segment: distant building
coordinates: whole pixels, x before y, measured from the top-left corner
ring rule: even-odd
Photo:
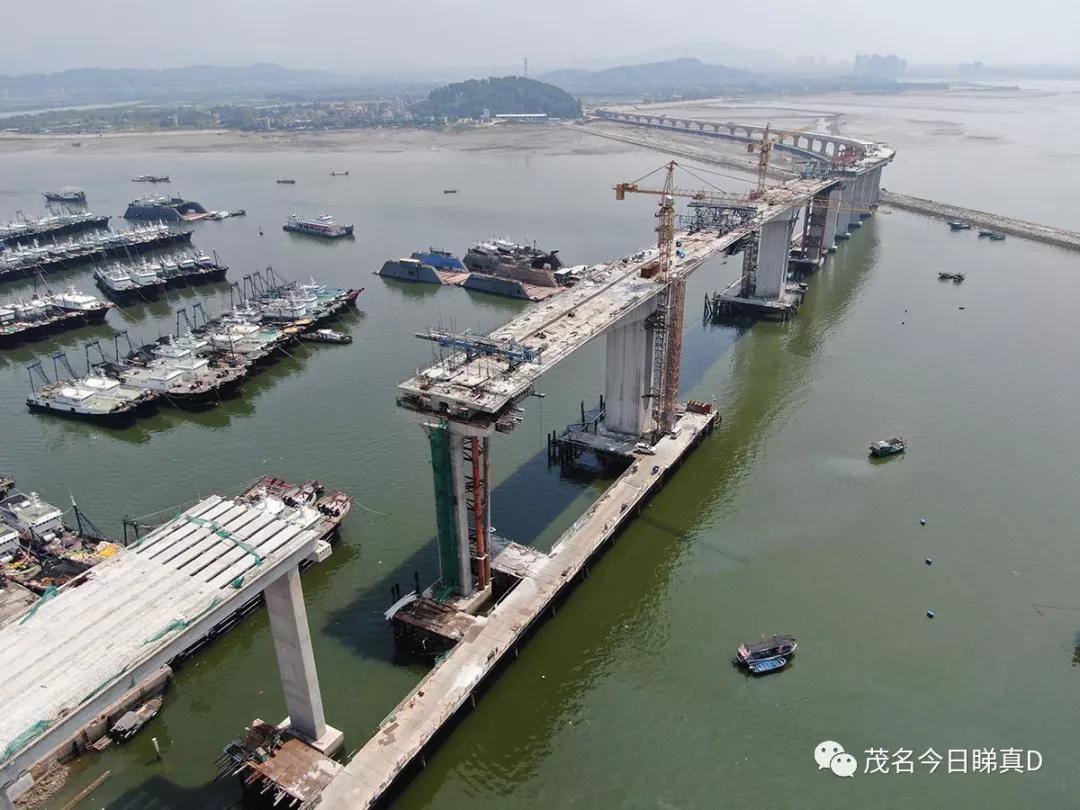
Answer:
[[[905,73],[907,65],[905,60],[893,54],[886,55],[874,54],[858,54],[855,60],[853,73],[857,76],[880,79],[898,79]]]
[[[493,117],[497,122],[526,123],[542,123],[547,121],[548,117],[546,113],[504,113],[502,114],[497,114]]]

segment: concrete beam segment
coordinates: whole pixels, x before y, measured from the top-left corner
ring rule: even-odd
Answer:
[[[755,296],[768,299],[778,299],[785,288],[788,275],[788,266],[794,220],[798,217],[799,208],[793,207],[774,219],[761,225],[755,288]]]
[[[646,396],[650,391],[652,384],[655,333],[646,328],[646,318],[656,310],[656,301],[650,301],[635,310],[606,333],[607,357],[605,371],[605,429],[615,432],[642,436],[651,426],[649,415],[649,400]]]
[[[298,568],[298,566],[266,588],[265,597],[279,670],[291,726],[298,734],[312,741],[321,739],[327,730]]]

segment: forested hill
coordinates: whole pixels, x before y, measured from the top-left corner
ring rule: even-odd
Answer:
[[[445,86],[432,91],[426,101],[419,102],[413,111],[422,115],[444,116],[450,119],[469,118],[480,118],[486,109],[490,115],[521,113],[544,113],[551,117],[575,119],[581,115],[581,106],[575,98],[563,90],[552,85],[521,77],[492,78],[480,80],[470,80]]]

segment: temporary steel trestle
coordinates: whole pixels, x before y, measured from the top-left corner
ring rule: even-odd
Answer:
[[[489,356],[505,360],[511,370],[527,362],[536,364],[541,358],[541,350],[525,346],[512,339],[500,341],[487,337],[475,336],[468,332],[454,333],[439,329],[431,329],[425,333],[415,333],[416,337],[433,342],[441,347],[465,353],[465,362],[470,362],[478,356]]]

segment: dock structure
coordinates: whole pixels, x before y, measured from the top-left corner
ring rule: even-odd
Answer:
[[[332,753],[341,744],[341,735],[325,722],[299,576],[299,565],[309,558],[323,559],[330,550],[317,527],[320,513],[307,520],[267,508],[266,502],[212,495],[40,601],[28,613],[0,629],[0,700],[6,708],[0,719],[0,808],[5,808],[34,783],[31,767],[56,757],[59,751],[93,743],[84,730],[99,725],[103,713],[126,693],[158,675],[163,668],[261,594],[265,597],[292,732],[318,749]]]
[[[1040,224],[903,194],[882,190],[881,201],[895,208],[922,214],[948,221],[961,221],[977,227],[992,229],[997,232],[1007,234],[1073,250],[1080,250],[1080,232]]]
[[[360,810],[373,806],[411,765],[422,758],[434,735],[472,700],[476,691],[507,656],[513,657],[525,635],[554,608],[556,600],[580,577],[586,576],[589,564],[639,512],[649,497],[661,488],[666,477],[714,427],[718,415],[685,412],[678,418],[676,435],[659,440],[653,455],[642,458],[632,466],[561,536],[548,554],[515,543],[507,546],[492,564],[494,578],[505,594],[489,614],[470,616],[467,628],[448,654],[382,723],[376,733],[329,782],[317,807],[329,810]]]

